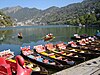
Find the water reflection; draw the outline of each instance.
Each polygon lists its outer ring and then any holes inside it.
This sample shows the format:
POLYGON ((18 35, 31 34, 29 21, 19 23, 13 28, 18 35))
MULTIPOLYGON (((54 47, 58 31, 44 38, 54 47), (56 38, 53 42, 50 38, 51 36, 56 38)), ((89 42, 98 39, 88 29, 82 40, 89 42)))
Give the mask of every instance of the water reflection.
POLYGON ((73 27, 61 26, 63 27, 56 26, 52 27, 54 26, 49 27, 51 26, 47 27, 35 27, 29 26, 31 27, 21 27, 13 29, 13 28, 9 30, 0 30, 0 36, 1 38, 3 34, 5 37, 5 39, 1 40, 0 43, 0 49, 3 50, 9 48, 13 50, 15 52, 20 53, 20 46, 24 46, 28 45, 32 46, 40 44, 44 44, 43 45, 47 43, 49 43, 44 41, 43 41, 42 37, 49 33, 53 33, 53 34, 55 37, 55 39, 50 42, 55 43, 60 41, 64 41, 66 44, 68 40, 69 41, 71 36, 75 33, 84 34, 84 33, 90 35, 94 35, 96 31, 96 28, 90 28, 80 27, 82 28, 77 27, 73 27), (22 32, 23 35, 23 39, 19 39, 18 40, 17 35, 19 32, 22 32))

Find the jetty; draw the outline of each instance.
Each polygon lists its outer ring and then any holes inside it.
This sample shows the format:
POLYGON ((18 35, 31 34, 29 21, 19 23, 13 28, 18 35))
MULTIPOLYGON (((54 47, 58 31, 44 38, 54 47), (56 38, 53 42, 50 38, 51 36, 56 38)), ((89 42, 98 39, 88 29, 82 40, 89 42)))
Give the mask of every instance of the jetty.
POLYGON ((58 72, 51 75, 100 75, 100 57, 99 57, 97 58, 96 58, 89 60, 77 65, 72 67, 58 72))

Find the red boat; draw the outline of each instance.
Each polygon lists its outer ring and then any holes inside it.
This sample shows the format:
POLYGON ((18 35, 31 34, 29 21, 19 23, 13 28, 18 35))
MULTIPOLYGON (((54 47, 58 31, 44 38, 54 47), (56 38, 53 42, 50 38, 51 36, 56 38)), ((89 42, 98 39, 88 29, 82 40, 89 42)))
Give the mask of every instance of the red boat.
POLYGON ((49 41, 55 38, 53 35, 54 34, 49 33, 51 34, 47 34, 44 38, 43 36, 44 41, 49 41))
POLYGON ((10 60, 5 60, 5 58, 4 57, 0 57, 0 75, 14 75, 12 74, 19 75, 30 75, 32 73, 32 69, 25 66, 24 65, 24 59, 19 55, 17 56, 16 57, 16 63, 14 62, 8 61, 10 60))

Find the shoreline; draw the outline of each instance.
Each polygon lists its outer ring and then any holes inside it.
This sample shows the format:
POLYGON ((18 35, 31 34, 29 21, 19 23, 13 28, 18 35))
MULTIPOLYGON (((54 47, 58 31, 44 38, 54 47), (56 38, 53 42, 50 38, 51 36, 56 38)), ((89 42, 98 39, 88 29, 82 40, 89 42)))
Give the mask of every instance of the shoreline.
MULTIPOLYGON (((35 28, 45 28, 58 27, 83 27, 85 26, 81 26, 69 25, 47 25, 43 26, 45 25, 37 25, 39 26, 30 25, 32 26, 28 25, 26 26, 14 26, 4 27, 0 27, 0 30, 8 30, 21 28, 32 28, 30 27, 35 28)), ((93 28, 99 27, 100 27, 100 26, 86 26, 84 27, 88 28, 91 27, 89 28, 95 27, 93 28)))

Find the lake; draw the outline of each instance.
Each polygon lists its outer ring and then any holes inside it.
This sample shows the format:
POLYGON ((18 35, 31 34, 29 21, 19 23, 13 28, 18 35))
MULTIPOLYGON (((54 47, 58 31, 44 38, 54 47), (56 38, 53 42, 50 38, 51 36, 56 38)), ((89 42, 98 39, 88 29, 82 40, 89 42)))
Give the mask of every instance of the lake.
MULTIPOLYGON (((56 44, 56 43, 61 42, 67 43, 67 42, 71 40, 70 37, 73 36, 74 33, 77 33, 81 35, 82 34, 86 34, 91 35, 91 36, 95 34, 96 30, 100 29, 98 28, 92 28, 78 27, 66 25, 54 25, 56 26, 51 25, 49 26, 22 26, 22 27, 20 26, 16 27, 0 28, 0 37, 1 39, 4 35, 5 38, 2 40, 0 40, 0 51, 7 50, 7 49, 11 49, 11 52, 12 50, 15 54, 16 55, 20 54, 20 47, 28 46, 30 45, 32 50, 33 46, 39 45, 41 44, 43 45, 49 42, 56 44), (56 37, 51 41, 49 41, 45 42, 42 38, 47 34, 49 33, 51 33, 56 37), (22 32, 23 36, 23 39, 19 39, 17 36, 19 32, 22 32)), ((56 72, 56 70, 49 70, 51 69, 48 70, 50 74, 56 72)))
POLYGON ((15 52, 15 56, 16 55, 20 54, 20 47, 23 46, 21 47, 25 46, 29 46, 30 45, 32 50, 33 46, 41 44, 43 45, 47 43, 49 42, 47 42, 46 42, 41 38, 44 36, 49 33, 52 33, 55 37, 56 38, 51 41, 50 42, 55 43, 62 41, 66 43, 70 40, 71 40, 70 37, 75 33, 83 34, 94 35, 97 29, 100 29, 98 28, 91 28, 79 27, 64 25, 54 25, 56 26, 51 25, 49 26, 27 26, 19 27, 21 26, 16 27, 0 28, 0 37, 4 36, 6 37, 2 40, 0 40, 0 51, 2 51, 8 49, 12 49, 10 50, 15 52), (20 32, 22 32, 23 36, 23 39, 21 39, 17 38, 17 34, 20 32))

